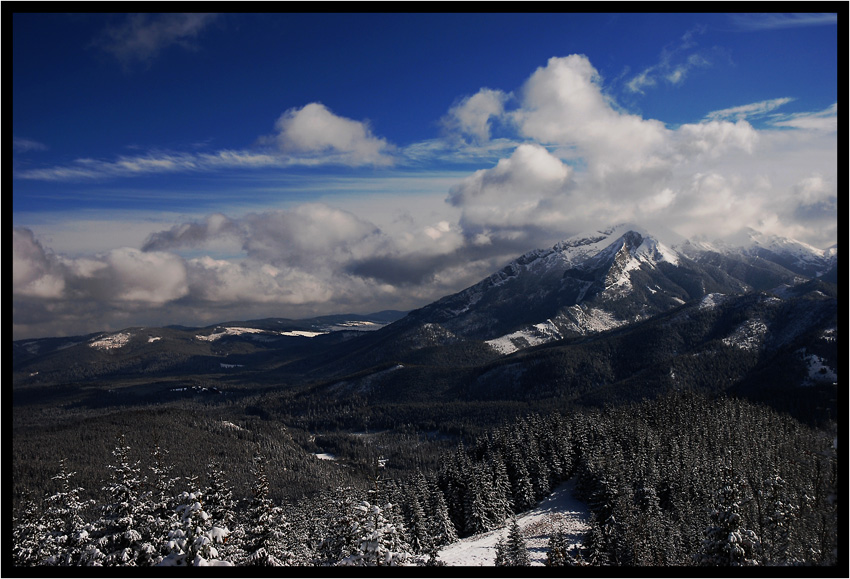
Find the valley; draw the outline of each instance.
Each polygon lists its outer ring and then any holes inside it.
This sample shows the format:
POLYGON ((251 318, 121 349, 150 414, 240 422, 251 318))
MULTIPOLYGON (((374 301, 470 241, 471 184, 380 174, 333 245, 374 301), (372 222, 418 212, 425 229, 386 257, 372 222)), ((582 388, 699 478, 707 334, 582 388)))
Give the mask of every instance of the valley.
MULTIPOLYGON (((366 494, 378 478, 386 482, 385 497, 402 497, 417 478, 441 489, 458 536, 492 530, 511 513, 530 508, 559 484, 571 478, 601 525, 607 509, 637 509, 640 484, 652 478, 653 492, 662 495, 656 531, 684 533, 695 551, 701 529, 681 530, 680 523, 720 482, 717 466, 726 444, 750 444, 765 433, 732 434, 736 426, 781 428, 786 445, 822 448, 836 428, 838 409, 837 252, 810 251, 788 240, 758 240, 739 248, 678 239, 662 239, 635 225, 627 224, 564 240, 551 248, 531 251, 475 285, 416 310, 295 320, 274 318, 224 322, 205 327, 137 327, 79 336, 14 341, 12 362, 14 512, 25 510, 27 493, 39 496, 50 493, 60 460, 65 460, 88 499, 97 500, 117 440, 123 440, 139 462, 148 462, 150 448, 167 447, 174 474, 192 481, 214 460, 225 474, 236 498, 255 493, 257 455, 269 464, 267 499, 287 507, 294 522, 303 508, 347 488, 366 494), (636 502, 630 506, 601 499, 608 467, 620 469, 639 448, 656 453, 665 436, 706 455, 684 457, 712 471, 692 492, 685 510, 671 484, 694 485, 648 458, 641 480, 618 480, 636 502), (469 485, 460 492, 452 464, 483 484, 509 484, 510 507, 469 522, 469 485), (714 411, 728 417, 723 436, 705 448, 693 441, 686 414, 704 428, 714 411), (514 435, 547 452, 546 469, 509 456, 514 435), (611 430, 617 420, 645 438, 635 447, 611 430), (519 486, 536 472, 545 479, 523 500, 519 486), (598 454, 611 445, 620 452, 607 463, 598 454)), ((664 557, 623 551, 612 543, 592 555, 598 562, 688 564, 691 551, 664 557)), ((748 476, 759 477, 797 451, 770 449, 748 476)), ((799 529, 830 529, 826 501, 799 529)), ((409 542, 415 533, 414 506, 401 499, 400 516, 409 542)), ((610 529, 637 544, 643 540, 635 528, 610 529)), ((297 565, 317 557, 314 542, 297 565)), ((825 546, 816 562, 832 560, 825 546)), ((817 467, 830 473, 833 457, 817 467)), ((692 516, 706 525, 705 511, 692 516)))

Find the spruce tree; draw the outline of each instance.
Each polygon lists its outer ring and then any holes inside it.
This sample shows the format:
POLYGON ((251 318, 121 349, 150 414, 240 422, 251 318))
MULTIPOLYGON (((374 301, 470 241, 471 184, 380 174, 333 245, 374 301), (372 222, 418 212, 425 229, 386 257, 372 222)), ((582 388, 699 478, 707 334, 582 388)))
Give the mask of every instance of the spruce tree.
POLYGON ((113 501, 104 506, 100 526, 103 534, 98 540, 98 547, 104 554, 103 565, 137 566, 156 563, 158 548, 150 543, 150 537, 142 534, 146 520, 141 496, 143 481, 138 461, 132 461, 130 457, 130 449, 122 432, 113 451, 114 462, 108 466, 110 478, 103 490, 113 501))
POLYGON ((430 486, 430 502, 431 508, 430 527, 429 527, 434 547, 439 547, 453 543, 458 540, 457 532, 451 520, 443 493, 435 480, 430 486))
POLYGON ((263 566, 278 566, 290 564, 291 554, 283 542, 285 538, 284 528, 286 524, 282 508, 273 504, 269 494, 269 485, 266 469, 266 458, 259 453, 254 456, 252 471, 254 478, 252 489, 252 498, 247 510, 247 515, 244 527, 243 547, 244 557, 240 564, 263 566))
POLYGON ((760 543, 754 531, 745 528, 741 515, 742 503, 745 499, 740 482, 733 470, 730 461, 724 461, 722 468, 722 483, 715 495, 715 505, 710 514, 710 525, 706 528, 701 552, 696 557, 698 564, 706 566, 746 566, 757 565, 760 543))
POLYGON ((516 518, 512 518, 509 528, 507 540, 500 539, 496 547, 496 566, 530 566, 531 562, 527 546, 516 518))
POLYGON ((355 545, 350 555, 341 561, 341 565, 364 566, 397 566, 404 565, 408 560, 410 554, 408 545, 403 540, 403 526, 398 523, 393 516, 391 504, 387 504, 382 507, 363 501, 353 508, 353 524, 352 528, 355 539, 355 545))
POLYGON ((44 540, 50 554, 45 561, 47 564, 68 566, 95 564, 102 558, 102 554, 90 540, 91 525, 87 524, 82 517, 84 510, 91 505, 94 501, 83 501, 80 496, 84 489, 74 486, 71 481, 75 473, 67 471, 65 459, 60 459, 60 472, 52 478, 57 482, 59 489, 45 500, 47 507, 44 514, 44 540))

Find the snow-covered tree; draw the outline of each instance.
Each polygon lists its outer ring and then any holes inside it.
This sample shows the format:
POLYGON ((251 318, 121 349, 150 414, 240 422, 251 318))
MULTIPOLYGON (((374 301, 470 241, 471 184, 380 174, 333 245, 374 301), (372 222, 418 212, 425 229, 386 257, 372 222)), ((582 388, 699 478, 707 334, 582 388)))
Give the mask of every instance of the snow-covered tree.
POLYGON ((21 516, 13 518, 12 539, 13 539, 12 560, 15 566, 32 566, 40 564, 48 555, 44 542, 47 535, 47 528, 41 516, 39 505, 32 498, 31 493, 27 492, 24 496, 21 516))
POLYGON ((178 505, 176 509, 177 519, 173 529, 169 532, 167 546, 169 553, 158 565, 163 566, 229 566, 233 563, 220 560, 217 546, 224 542, 228 533, 226 528, 217 527, 212 525, 211 517, 205 512, 201 503, 202 497, 201 492, 182 492, 178 498, 178 505))
POLYGON ((701 552, 696 555, 697 562, 701 565, 710 566, 744 566, 757 565, 760 546, 759 540, 755 532, 745 527, 741 515, 742 502, 747 499, 743 495, 741 484, 728 462, 724 461, 722 468, 722 483, 715 495, 715 505, 710 514, 711 525, 706 528, 701 552))
POLYGON ((430 533, 434 547, 438 547, 452 543, 458 540, 457 532, 451 520, 443 493, 435 481, 431 484, 430 491, 430 504, 431 508, 430 525, 430 533))
POLYGON ((110 479, 102 489, 112 501, 103 507, 103 515, 99 523, 102 533, 97 542, 100 551, 104 553, 103 565, 123 565, 130 566, 155 564, 158 559, 158 550, 150 541, 150 537, 142 534, 143 528, 146 521, 141 499, 143 481, 138 461, 132 461, 130 457, 130 447, 126 444, 125 436, 120 434, 116 448, 113 450, 114 462, 107 467, 110 473, 110 479))
POLYGON ((757 498, 761 507, 763 556, 766 564, 781 565, 792 563, 794 558, 791 554, 791 526, 796 516, 797 508, 784 495, 785 481, 775 473, 763 482, 757 498))
POLYGON ((69 566, 95 564, 102 558, 102 553, 90 542, 90 532, 93 528, 83 520, 82 515, 84 509, 93 504, 93 501, 84 501, 79 497, 83 489, 72 484, 71 480, 75 473, 67 471, 65 459, 60 459, 60 472, 52 478, 58 483, 58 490, 46 499, 47 507, 44 515, 45 533, 44 539, 50 543, 50 556, 45 560, 47 564, 69 566))
POLYGON ((546 566, 575 566, 580 564, 572 554, 573 545, 570 543, 568 534, 564 530, 562 525, 557 525, 549 539, 547 546, 546 566))
POLYGON ((367 566, 398 566, 406 564, 410 556, 409 548, 403 539, 404 530, 402 525, 396 522, 392 512, 393 504, 387 504, 382 507, 363 501, 353 508, 352 533, 355 538, 354 548, 350 555, 341 561, 340 565, 367 566))
POLYGON ((233 496, 232 487, 228 484, 226 475, 222 470, 220 464, 216 462, 210 462, 207 467, 207 488, 203 491, 204 503, 204 511, 209 514, 213 526, 229 530, 227 541, 218 548, 219 554, 226 559, 235 554, 240 547, 242 532, 238 527, 236 511, 237 503, 233 496))
POLYGON ((496 547, 496 553, 495 566, 530 566, 530 559, 527 546, 516 518, 512 518, 509 527, 507 540, 500 538, 496 547))
POLYGON ((269 483, 266 470, 266 458, 259 453, 254 456, 252 470, 254 477, 251 502, 248 506, 243 527, 242 545, 243 557, 238 563, 242 565, 269 566, 279 566, 291 564, 293 555, 284 543, 286 522, 282 508, 274 504, 269 495, 269 483))

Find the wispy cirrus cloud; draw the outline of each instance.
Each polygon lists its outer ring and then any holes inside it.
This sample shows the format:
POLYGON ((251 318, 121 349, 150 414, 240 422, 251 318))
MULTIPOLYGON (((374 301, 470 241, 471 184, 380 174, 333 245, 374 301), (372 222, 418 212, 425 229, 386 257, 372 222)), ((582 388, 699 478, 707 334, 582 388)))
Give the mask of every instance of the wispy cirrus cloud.
POLYGON ((705 117, 706 120, 732 120, 734 121, 757 117, 762 117, 774 110, 794 100, 793 98, 787 97, 782 97, 719 110, 710 112, 705 117))
POLYGON ((696 28, 685 33, 676 45, 665 47, 662 51, 658 63, 645 68, 625 83, 626 90, 632 93, 644 94, 645 90, 656 86, 662 81, 672 85, 677 85, 684 81, 691 70, 710 66, 711 62, 702 51, 688 52, 696 46, 695 36, 700 33, 700 29, 696 28))
POLYGON ((836 13, 750 13, 746 14, 730 14, 729 18, 736 28, 744 30, 761 30, 830 25, 836 25, 838 20, 836 13))
POLYGON ((17 137, 13 137, 13 151, 16 153, 21 153, 33 151, 44 151, 48 149, 46 145, 40 142, 30 139, 17 137))
POLYGON ((837 111, 837 103, 833 103, 832 105, 820 111, 795 113, 784 115, 777 115, 771 118, 770 122, 773 126, 814 131, 833 132, 837 131, 838 124, 837 111))
POLYGON ((121 24, 107 27, 93 44, 113 56, 126 66, 136 62, 149 63, 168 47, 175 45, 191 50, 196 49, 194 41, 202 31, 216 18, 216 14, 202 13, 167 13, 158 15, 142 14, 130 14, 121 24))

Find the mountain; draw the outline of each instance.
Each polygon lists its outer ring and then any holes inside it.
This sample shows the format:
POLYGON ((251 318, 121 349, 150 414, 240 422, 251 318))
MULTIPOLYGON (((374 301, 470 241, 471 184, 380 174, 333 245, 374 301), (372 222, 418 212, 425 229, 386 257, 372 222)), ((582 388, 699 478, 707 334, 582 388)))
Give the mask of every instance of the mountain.
POLYGON ((411 325, 436 324, 457 336, 485 341, 503 355, 529 346, 611 329, 647 318, 710 293, 737 294, 749 291, 768 291, 778 286, 796 284, 811 278, 804 272, 824 272, 836 259, 798 242, 773 240, 770 250, 752 244, 738 248, 691 242, 668 234, 663 239, 631 223, 569 238, 548 249, 529 252, 479 283, 413 312, 398 323, 411 325))
MULTIPOLYGON (((837 274, 837 247, 822 251, 797 242, 750 234, 738 244, 688 240, 666 233, 659 235, 631 223, 568 238, 548 248, 528 252, 475 285, 409 313, 385 312, 368 316, 329 316, 307 320, 271 319, 227 322, 203 328, 132 328, 113 333, 14 342, 15 385, 36 385, 62 381, 160 377, 225 381, 237 387, 248 384, 287 389, 323 399, 355 396, 377 402, 420 402, 487 399, 512 400, 555 398, 591 403, 637 398, 688 384, 700 390, 723 391, 737 389, 754 398, 766 396, 765 385, 791 391, 792 400, 803 386, 822 393, 810 398, 828 406, 837 366, 837 274)), ((166 386, 150 391, 161 396, 166 386)))

